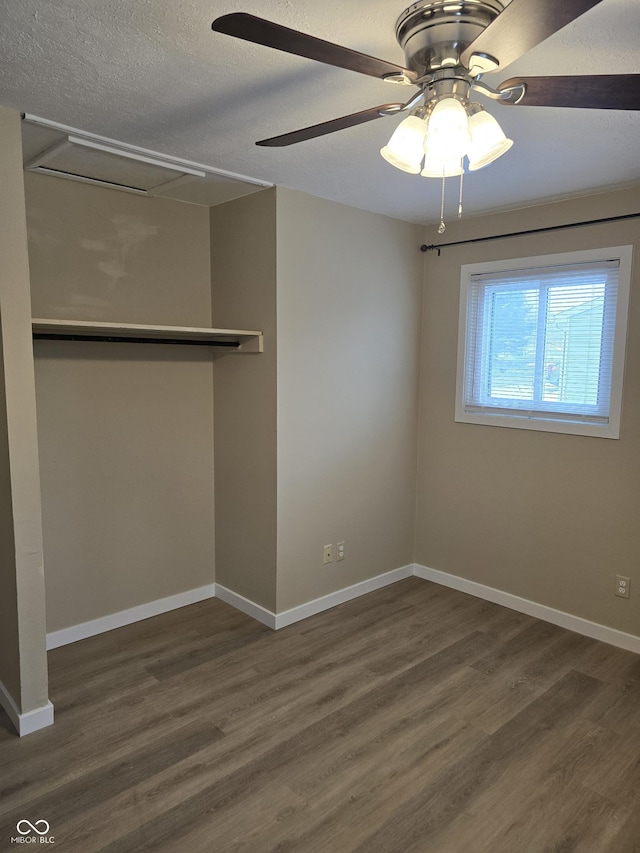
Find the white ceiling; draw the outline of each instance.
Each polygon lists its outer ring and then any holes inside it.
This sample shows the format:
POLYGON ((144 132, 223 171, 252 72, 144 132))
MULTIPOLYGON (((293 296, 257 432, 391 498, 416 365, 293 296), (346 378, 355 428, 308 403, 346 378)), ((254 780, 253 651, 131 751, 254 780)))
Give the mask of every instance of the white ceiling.
MULTIPOLYGON (((377 153, 400 120, 390 117, 286 148, 256 148, 254 141, 398 99, 415 91, 234 39, 211 31, 212 19, 229 12, 244 11, 399 64, 405 63, 394 33, 396 19, 408 2, 389 0, 159 0, 0 0, 0 103, 51 120, 142 147, 414 222, 434 222, 439 216, 440 182, 405 174, 387 164, 377 153)), ((465 176, 465 215, 519 207, 544 200, 640 183, 640 112, 508 107, 483 100, 516 144, 505 156, 482 171, 465 176)), ((604 0, 596 7, 504 70, 483 79, 492 86, 514 75, 640 73, 640 0, 604 0)), ((457 180, 447 181, 450 218, 457 205, 457 180)))

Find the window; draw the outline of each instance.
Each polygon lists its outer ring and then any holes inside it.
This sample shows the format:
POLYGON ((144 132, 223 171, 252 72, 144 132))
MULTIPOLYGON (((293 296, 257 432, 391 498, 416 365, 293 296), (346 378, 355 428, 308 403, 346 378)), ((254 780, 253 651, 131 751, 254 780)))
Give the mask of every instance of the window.
POLYGON ((627 310, 631 270, 631 246, 462 266, 456 421, 615 438, 619 436, 627 310))

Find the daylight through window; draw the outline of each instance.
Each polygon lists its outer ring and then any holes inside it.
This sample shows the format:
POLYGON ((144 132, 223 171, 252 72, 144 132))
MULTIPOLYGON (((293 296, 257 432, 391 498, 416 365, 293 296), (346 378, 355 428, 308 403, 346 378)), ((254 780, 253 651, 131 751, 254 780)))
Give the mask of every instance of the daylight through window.
POLYGON ((605 250, 462 267, 461 339, 456 419, 462 421, 618 437, 631 253, 629 246, 605 250))

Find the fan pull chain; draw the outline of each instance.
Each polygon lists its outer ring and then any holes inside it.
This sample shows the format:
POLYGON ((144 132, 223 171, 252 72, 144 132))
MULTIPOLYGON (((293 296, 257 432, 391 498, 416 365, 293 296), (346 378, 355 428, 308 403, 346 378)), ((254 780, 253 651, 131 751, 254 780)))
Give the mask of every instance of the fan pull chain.
POLYGON ((459 200, 458 211, 458 219, 462 218, 463 208, 463 185, 464 169, 462 169, 460 176, 459 200))
POLYGON ((444 221, 444 210, 445 188, 445 181, 444 168, 443 171, 442 183, 441 198, 441 208, 440 223, 437 230, 439 234, 443 234, 445 232, 446 228, 444 221))

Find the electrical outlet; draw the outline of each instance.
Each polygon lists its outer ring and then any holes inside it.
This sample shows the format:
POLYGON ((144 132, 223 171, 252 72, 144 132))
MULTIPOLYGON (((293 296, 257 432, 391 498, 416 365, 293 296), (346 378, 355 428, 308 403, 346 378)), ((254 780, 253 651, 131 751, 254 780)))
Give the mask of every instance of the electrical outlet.
POLYGON ((341 561, 345 559, 345 542, 343 541, 337 543, 337 551, 336 562, 341 561))
POLYGON ((620 575, 616 575, 616 590, 615 594, 620 597, 629 598, 630 592, 630 578, 620 575))
POLYGON ((330 544, 324 546, 323 553, 323 562, 325 565, 331 563, 333 559, 333 546, 330 544))

